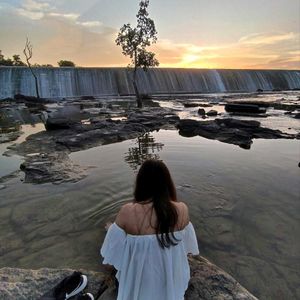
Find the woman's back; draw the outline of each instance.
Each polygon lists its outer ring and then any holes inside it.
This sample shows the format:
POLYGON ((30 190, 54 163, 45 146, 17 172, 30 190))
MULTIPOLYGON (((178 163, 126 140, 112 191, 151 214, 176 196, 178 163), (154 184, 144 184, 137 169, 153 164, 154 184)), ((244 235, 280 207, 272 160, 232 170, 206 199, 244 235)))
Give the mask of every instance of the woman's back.
POLYGON ((185 291, 187 289, 190 276, 190 271, 187 256, 188 253, 195 254, 199 253, 196 237, 192 224, 190 223, 182 230, 174 232, 174 235, 177 240, 177 245, 166 248, 162 248, 158 242, 156 234, 136 235, 127 233, 114 222, 109 229, 101 249, 101 254, 104 258, 103 264, 112 264, 117 270, 116 278, 119 280, 118 300, 183 300, 185 291))
MULTIPOLYGON (((116 222, 126 233, 134 235, 141 235, 156 234, 157 216, 155 210, 151 201, 141 203, 133 202, 124 205, 121 209, 116 219, 116 222)), ((179 231, 183 229, 189 222, 189 218, 188 209, 186 205, 182 202, 173 202, 172 200, 172 204, 176 209, 178 217, 177 222, 174 228, 174 231, 179 231)))
POLYGON ((104 259, 103 263, 113 265, 117 270, 116 278, 119 282, 118 300, 183 300, 190 276, 190 272, 187 257, 187 253, 199 254, 197 240, 193 226, 189 221, 188 207, 183 203, 177 201, 175 186, 168 169, 163 162, 155 160, 148 160, 143 163, 137 175, 133 202, 122 206, 115 221, 109 228, 100 252, 104 259))

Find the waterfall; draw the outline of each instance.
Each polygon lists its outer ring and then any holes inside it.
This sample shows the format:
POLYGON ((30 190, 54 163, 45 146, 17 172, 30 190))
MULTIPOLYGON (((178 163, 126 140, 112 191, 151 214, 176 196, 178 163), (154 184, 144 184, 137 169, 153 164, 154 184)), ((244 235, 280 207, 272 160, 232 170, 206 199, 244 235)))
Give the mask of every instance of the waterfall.
MULTIPOLYGON (((145 72, 139 69, 137 78, 140 92, 146 94, 214 93, 225 92, 254 92, 260 89, 267 91, 275 89, 285 90, 300 89, 300 71, 294 70, 229 70, 187 69, 155 68, 145 72)), ((50 98, 56 98, 78 96, 132 95, 134 92, 132 85, 132 74, 128 69, 124 68, 35 68, 36 75, 37 74, 41 97, 50 98)), ((28 68, 24 67, 0 67, 0 99, 11 97, 18 93, 26 95, 35 95, 35 89, 34 80, 28 68)))

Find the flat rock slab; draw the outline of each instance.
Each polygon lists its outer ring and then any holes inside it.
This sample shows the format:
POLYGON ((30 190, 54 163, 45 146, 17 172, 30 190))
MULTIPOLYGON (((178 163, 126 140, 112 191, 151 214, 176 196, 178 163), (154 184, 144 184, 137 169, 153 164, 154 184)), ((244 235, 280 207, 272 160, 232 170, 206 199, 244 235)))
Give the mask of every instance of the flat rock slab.
POLYGON ((260 126, 260 122, 251 120, 241 120, 230 118, 226 119, 217 119, 209 121, 198 121, 190 119, 180 120, 179 125, 178 123, 179 134, 186 137, 191 137, 199 135, 209 139, 214 139, 225 143, 234 144, 246 149, 250 149, 253 138, 274 139, 294 139, 299 137, 294 134, 287 134, 280 131, 262 127, 260 126))
MULTIPOLYGON (((258 299, 252 295, 232 277, 222 270, 201 256, 194 256, 189 259, 191 270, 191 278, 185 299, 188 300, 214 300, 218 299, 227 300, 253 300, 258 299)), ((28 300, 33 299, 38 299, 50 290, 66 277, 70 275, 75 270, 67 269, 48 269, 30 270, 10 268, 2 268, 0 271, 0 299, 28 300)), ((115 300, 117 294, 113 278, 109 278, 107 274, 98 272, 79 270, 88 277, 88 286, 87 291, 91 293, 95 296, 98 294, 99 290, 104 291, 99 299, 102 300, 115 300)))
POLYGON ((95 118, 91 121, 91 124, 75 124, 67 129, 56 130, 39 132, 30 136, 22 143, 10 148, 5 154, 9 156, 15 154, 25 156, 25 161, 21 164, 20 168, 25 174, 25 182, 30 183, 48 183, 77 182, 86 176, 87 169, 73 163, 68 156, 71 152, 83 150, 102 145, 114 143, 136 138, 148 132, 165 128, 174 128, 180 120, 178 116, 167 110, 154 107, 130 112, 125 121, 108 119, 104 120, 95 118), (34 153, 38 153, 38 155, 31 155, 34 153))

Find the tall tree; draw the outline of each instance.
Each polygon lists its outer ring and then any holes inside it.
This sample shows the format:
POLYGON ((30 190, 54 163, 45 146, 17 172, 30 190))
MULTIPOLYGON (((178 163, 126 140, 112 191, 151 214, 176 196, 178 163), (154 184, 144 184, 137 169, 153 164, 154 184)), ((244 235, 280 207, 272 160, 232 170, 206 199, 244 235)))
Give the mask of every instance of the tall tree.
POLYGON ((129 56, 131 60, 131 64, 129 65, 133 70, 133 86, 135 91, 138 108, 142 107, 142 102, 138 88, 137 81, 137 69, 142 68, 145 72, 150 67, 154 67, 159 65, 158 61, 155 57, 155 53, 146 50, 146 48, 157 41, 157 33, 154 22, 149 16, 148 9, 149 4, 149 0, 141 0, 139 4, 139 10, 136 16, 137 20, 137 24, 136 27, 131 27, 130 23, 125 24, 121 27, 116 40, 116 44, 122 47, 122 52, 125 56, 129 56))
POLYGON ((38 81, 37 77, 34 71, 33 70, 32 66, 30 62, 30 60, 32 57, 33 53, 32 48, 33 48, 28 38, 26 38, 26 42, 25 47, 23 51, 24 54, 26 58, 27 65, 29 68, 33 76, 35 81, 35 85, 37 98, 40 98, 39 94, 38 81))

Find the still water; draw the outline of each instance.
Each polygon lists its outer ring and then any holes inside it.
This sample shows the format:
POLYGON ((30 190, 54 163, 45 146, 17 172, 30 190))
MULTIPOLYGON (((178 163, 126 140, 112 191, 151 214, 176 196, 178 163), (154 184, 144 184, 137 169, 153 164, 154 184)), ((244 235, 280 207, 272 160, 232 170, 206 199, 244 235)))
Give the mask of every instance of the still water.
POLYGON ((200 137, 186 138, 179 136, 177 132, 161 130, 136 139, 77 152, 70 155, 71 159, 79 164, 92 167, 88 177, 76 183, 65 183, 60 185, 46 184, 41 185, 23 184, 18 177, 5 183, 6 188, 0 191, 0 234, 1 238, 0 251, 0 266, 21 267, 33 269, 43 267, 101 269, 99 253, 99 249, 105 234, 104 227, 106 222, 114 220, 119 207, 127 201, 131 201, 135 175, 139 164, 143 159, 151 157, 161 159, 167 164, 173 176, 178 192, 178 198, 188 204, 191 218, 197 233, 201 254, 205 256, 237 278, 244 286, 261 299, 299 299, 300 261, 300 237, 299 216, 300 207, 299 172, 299 140, 255 140, 250 150, 244 150, 236 146, 205 139, 200 137))

